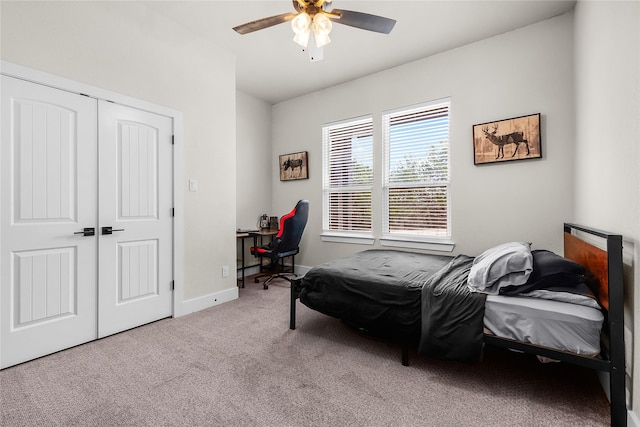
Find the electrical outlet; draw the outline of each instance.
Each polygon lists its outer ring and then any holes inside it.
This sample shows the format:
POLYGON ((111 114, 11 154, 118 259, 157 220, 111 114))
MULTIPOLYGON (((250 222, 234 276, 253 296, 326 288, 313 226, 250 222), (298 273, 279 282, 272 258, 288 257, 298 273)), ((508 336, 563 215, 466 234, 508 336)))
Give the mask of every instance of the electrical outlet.
POLYGON ((226 265, 222 267, 222 277, 225 278, 229 276, 229 266, 226 265))

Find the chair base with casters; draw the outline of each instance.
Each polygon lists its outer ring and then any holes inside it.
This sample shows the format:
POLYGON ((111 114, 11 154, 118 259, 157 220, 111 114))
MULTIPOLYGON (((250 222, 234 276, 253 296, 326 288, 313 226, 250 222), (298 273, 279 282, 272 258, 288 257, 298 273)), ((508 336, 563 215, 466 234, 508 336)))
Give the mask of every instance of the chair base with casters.
POLYGON ((296 252, 291 254, 292 263, 289 270, 285 271, 284 258, 287 256, 283 256, 279 261, 273 261, 269 267, 273 269, 272 273, 263 274, 259 275, 254 278, 254 283, 259 283, 260 278, 266 277, 263 283, 263 288, 268 290, 268 286, 271 281, 277 278, 282 278, 290 282, 291 282, 292 278, 296 278, 295 271, 295 254, 296 252), (287 276, 294 276, 291 278, 287 276))

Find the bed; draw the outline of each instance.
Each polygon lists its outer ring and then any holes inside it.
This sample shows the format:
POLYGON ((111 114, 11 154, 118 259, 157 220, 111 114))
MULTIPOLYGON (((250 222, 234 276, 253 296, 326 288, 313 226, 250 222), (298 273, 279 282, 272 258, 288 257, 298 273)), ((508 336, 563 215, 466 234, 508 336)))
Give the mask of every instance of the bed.
POLYGON ((340 319, 353 327, 375 336, 400 342, 402 346, 402 364, 409 365, 409 347, 417 347, 420 355, 473 363, 479 361, 485 345, 493 345, 536 355, 542 360, 564 361, 610 374, 611 426, 626 426, 624 326, 623 321, 622 236, 574 224, 564 224, 564 257, 542 250, 527 250, 514 242, 492 248, 476 257, 435 255, 389 250, 368 250, 314 267, 301 278, 293 280, 291 288, 290 329, 296 328, 296 299, 312 309, 340 319))

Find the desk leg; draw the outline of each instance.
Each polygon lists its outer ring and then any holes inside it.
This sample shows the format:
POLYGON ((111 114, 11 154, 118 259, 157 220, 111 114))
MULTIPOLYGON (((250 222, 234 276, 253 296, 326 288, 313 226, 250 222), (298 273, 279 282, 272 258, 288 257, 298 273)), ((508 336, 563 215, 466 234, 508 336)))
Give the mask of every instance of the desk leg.
POLYGON ((242 276, 241 283, 241 287, 244 288, 245 286, 245 247, 244 238, 241 238, 241 251, 242 249, 241 256, 241 278, 242 276))

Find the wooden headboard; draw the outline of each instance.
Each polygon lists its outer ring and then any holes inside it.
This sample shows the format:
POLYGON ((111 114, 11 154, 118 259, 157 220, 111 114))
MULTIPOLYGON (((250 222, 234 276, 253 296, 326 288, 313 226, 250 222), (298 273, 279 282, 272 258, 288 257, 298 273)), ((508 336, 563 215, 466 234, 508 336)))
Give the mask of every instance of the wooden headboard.
POLYGON ((597 280, 591 287, 602 307, 609 311, 609 289, 608 256, 607 252, 585 241, 565 230, 564 237, 564 257, 572 260, 580 264, 588 269, 590 273, 594 275, 597 280))

